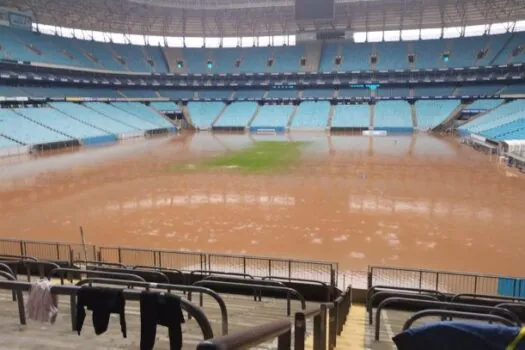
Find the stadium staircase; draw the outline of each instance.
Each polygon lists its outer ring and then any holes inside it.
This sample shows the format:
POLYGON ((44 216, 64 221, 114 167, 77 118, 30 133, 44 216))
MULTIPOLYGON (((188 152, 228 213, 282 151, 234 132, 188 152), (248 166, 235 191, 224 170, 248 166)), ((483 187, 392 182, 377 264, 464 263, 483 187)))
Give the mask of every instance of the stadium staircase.
POLYGON ((182 111, 182 113, 188 124, 190 126, 194 128, 195 128, 195 126, 192 120, 191 115, 189 109, 187 105, 183 105, 181 109, 182 111))
POLYGON ((415 104, 411 104, 411 115, 413 127, 415 130, 418 127, 417 116, 416 108, 415 104))
POLYGON ((211 127, 214 127, 216 123, 217 123, 228 107, 229 106, 228 104, 224 104, 224 106, 212 122, 211 125, 211 127))
POLYGON ((369 125, 370 129, 374 129, 375 123, 375 105, 370 105, 370 123, 369 125))
POLYGON ((466 107, 466 104, 459 104, 459 106, 455 108, 447 118, 439 125, 434 128, 433 131, 446 131, 452 128, 454 124, 454 121, 461 115, 461 111, 466 107))
POLYGON ((327 130, 330 130, 332 126, 333 116, 334 118, 335 112, 335 105, 330 105, 329 114, 327 124, 327 130))
POLYGON ((286 126, 287 129, 291 129, 290 128, 297 113, 298 109, 298 105, 294 105, 294 107, 292 113, 290 115, 287 123, 286 126))
POLYGON ((258 103, 256 109, 256 110, 253 115, 248 122, 246 127, 248 130, 251 126, 253 122, 257 116, 259 112, 261 106, 258 103))
POLYGON ((316 41, 309 43, 305 44, 305 52, 306 64, 300 67, 300 72, 318 72, 320 67, 320 62, 322 53, 323 41, 316 41))

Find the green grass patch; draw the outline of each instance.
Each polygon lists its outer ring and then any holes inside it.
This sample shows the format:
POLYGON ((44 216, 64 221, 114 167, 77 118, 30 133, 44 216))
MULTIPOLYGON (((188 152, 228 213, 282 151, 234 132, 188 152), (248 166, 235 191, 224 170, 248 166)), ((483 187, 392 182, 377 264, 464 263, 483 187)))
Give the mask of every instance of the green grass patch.
POLYGON ((182 166, 182 169, 191 170, 208 170, 231 169, 246 173, 261 172, 271 172, 285 170, 292 166, 299 160, 301 151, 300 149, 304 142, 266 141, 262 142, 255 142, 252 147, 238 151, 228 153, 213 159, 206 160, 198 164, 182 166))

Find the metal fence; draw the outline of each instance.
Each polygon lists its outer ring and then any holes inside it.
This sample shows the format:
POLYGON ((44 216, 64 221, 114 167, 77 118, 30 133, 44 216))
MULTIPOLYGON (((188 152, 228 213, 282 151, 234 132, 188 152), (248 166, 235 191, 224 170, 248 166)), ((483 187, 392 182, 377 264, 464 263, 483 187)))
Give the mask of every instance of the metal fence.
POLYGON ((368 287, 375 285, 381 285, 403 287, 431 289, 446 293, 454 293, 452 294, 465 293, 491 295, 498 295, 501 280, 504 279, 516 285, 520 285, 520 278, 483 274, 459 273, 453 272, 418 269, 412 269, 396 268, 380 266, 370 266, 368 270, 368 287))
POLYGON ((245 273, 258 277, 264 277, 268 276, 295 279, 317 280, 337 286, 338 280, 338 264, 334 262, 326 262, 286 259, 266 257, 195 253, 182 251, 176 251, 114 247, 86 245, 85 253, 82 244, 77 244, 31 241, 0 239, 0 254, 8 255, 29 256, 44 260, 63 261, 86 260, 94 260, 124 264, 131 267, 136 265, 169 268, 187 271, 197 270, 245 273))

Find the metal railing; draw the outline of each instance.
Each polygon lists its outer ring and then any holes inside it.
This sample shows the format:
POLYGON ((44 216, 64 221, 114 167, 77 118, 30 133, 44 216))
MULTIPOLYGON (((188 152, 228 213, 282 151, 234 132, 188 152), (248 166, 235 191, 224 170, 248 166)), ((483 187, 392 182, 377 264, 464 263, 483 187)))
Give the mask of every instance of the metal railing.
MULTIPOLYGON (((439 309, 442 311, 453 311, 470 312, 488 314, 499 313, 499 316, 507 320, 516 327, 521 327, 521 323, 517 315, 508 309, 495 307, 469 304, 424 300, 400 297, 392 297, 384 300, 377 306, 375 321, 375 340, 378 341, 380 337, 381 311, 389 305, 396 304, 410 305, 416 307, 439 309)), ((448 315, 451 317, 454 315, 448 315)))
MULTIPOLYGON (((195 318, 202 332, 204 339, 208 339, 213 338, 213 331, 210 323, 206 316, 201 309, 186 300, 181 298, 180 300, 182 309, 187 312, 195 318)), ((0 289, 6 290, 10 290, 18 292, 22 295, 21 291, 29 291, 32 285, 32 283, 16 281, 0 281, 0 289)), ((74 299, 81 287, 73 285, 55 285, 51 287, 51 293, 58 295, 69 295, 74 299)), ((124 298, 127 300, 139 301, 141 292, 137 290, 131 290, 125 289, 123 292, 124 298)), ((23 306, 23 298, 19 297, 18 299, 22 306, 19 310, 20 316, 21 324, 25 324, 25 310, 23 306)), ((72 323, 74 319, 72 313, 72 323)))
POLYGON ((518 289, 521 287, 520 278, 499 276, 487 274, 463 273, 433 270, 398 268, 382 266, 369 266, 368 271, 367 283, 369 288, 375 285, 384 285, 394 287, 407 287, 423 289, 431 289, 445 293, 450 293, 454 294, 463 293, 494 295, 498 295, 498 282, 503 278, 511 282, 518 289))
POLYGON ((346 291, 337 298, 333 303, 322 304, 317 308, 296 312, 293 325, 287 320, 275 321, 230 334, 225 337, 220 337, 201 342, 196 349, 201 350, 235 350, 252 348, 266 342, 273 341, 277 337, 277 350, 288 350, 292 348, 292 327, 295 326, 293 340, 294 350, 305 350, 306 326, 308 319, 313 318, 313 350, 319 350, 334 349, 336 345, 336 336, 341 333, 343 325, 346 320, 351 304, 352 291, 350 286, 346 291), (327 310, 330 310, 330 316, 327 316, 327 310))
POLYGON ((107 263, 131 266, 145 266, 175 269, 183 271, 199 270, 249 274, 255 277, 262 277, 285 278, 289 280, 314 280, 323 282, 333 286, 337 286, 338 274, 338 264, 334 262, 313 261, 267 257, 196 253, 177 251, 115 247, 75 244, 69 243, 30 241, 11 239, 0 239, 0 255, 33 256, 39 259, 54 261, 63 261, 80 263, 84 261, 91 263, 107 263))
POLYGON ((497 322, 501 323, 507 326, 516 326, 513 322, 503 317, 489 314, 474 313, 468 312, 455 311, 447 310, 437 310, 432 309, 420 311, 414 314, 406 321, 403 327, 403 331, 409 328, 418 320, 425 317, 452 317, 482 321, 497 322))
POLYGON ((249 288, 253 289, 255 295, 257 295, 263 291, 282 292, 286 293, 287 301, 287 315, 290 316, 291 314, 291 307, 290 296, 292 295, 296 296, 301 305, 301 309, 304 310, 306 306, 305 298, 297 290, 290 288, 278 286, 266 285, 262 284, 242 283, 228 282, 205 280, 200 281, 196 282, 192 285, 195 286, 221 287, 234 288, 249 288))
MULTIPOLYGON (((194 292, 198 292, 202 294, 206 294, 213 298, 217 303, 221 312, 221 326, 222 334, 224 335, 228 333, 228 317, 227 308, 225 303, 221 296, 212 290, 204 287, 189 286, 164 283, 155 283, 135 281, 121 280, 102 278, 87 278, 76 283, 77 287, 86 284, 91 285, 94 283, 99 283, 107 285, 119 285, 131 287, 143 287, 148 291, 151 289, 160 289, 167 290, 168 293, 172 291, 194 292)), ((191 302, 191 295, 188 300, 191 302)))

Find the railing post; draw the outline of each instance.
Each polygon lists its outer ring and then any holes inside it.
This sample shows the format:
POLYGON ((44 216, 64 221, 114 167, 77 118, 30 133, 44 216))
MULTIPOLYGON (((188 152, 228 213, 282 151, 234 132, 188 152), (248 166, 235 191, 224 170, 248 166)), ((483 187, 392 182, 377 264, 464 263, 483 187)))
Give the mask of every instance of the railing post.
POLYGON ((319 317, 314 317, 314 338, 313 340, 314 350, 326 350, 327 328, 328 324, 327 323, 327 308, 325 304, 321 304, 321 311, 319 317), (319 331, 319 336, 316 342, 315 331, 317 328, 319 331))
POLYGON ((161 268, 162 268, 162 252, 159 251, 158 254, 158 267, 161 268))
POLYGON ((157 267, 157 251, 153 251, 152 254, 153 252, 153 266, 156 267, 157 267))
POLYGON ((246 256, 243 256, 243 273, 246 274, 246 256))
POLYGON ((339 302, 335 302, 334 307, 330 309, 329 314, 329 348, 330 350, 336 347, 337 342, 336 340, 338 328, 337 323, 337 311, 339 307, 339 302))
POLYGON ((270 258, 268 261, 268 276, 272 277, 272 261, 270 258))
POLYGON ((278 350, 290 350, 291 348, 291 329, 288 330, 288 331, 282 334, 278 337, 278 350))
POLYGON ((373 271, 373 267, 371 267, 367 274, 367 289, 370 289, 372 286, 373 271))
POLYGON ((60 244, 58 243, 57 242, 56 246, 57 260, 60 260, 60 244))
POLYGON ((292 274, 292 262, 290 259, 288 262, 288 274, 289 282, 291 282, 292 274))
POLYGON ((116 249, 118 249, 118 262, 121 263, 122 263, 121 249, 120 247, 116 249))
POLYGON ((474 294, 477 294, 477 284, 478 278, 477 274, 474 278, 474 294))
POLYGON ((419 272, 419 289, 423 288, 422 287, 422 277, 423 273, 421 269, 419 272))
POLYGON ((437 272, 436 275, 436 281, 435 290, 438 291, 439 291, 439 272, 437 272))
POLYGON ((69 252, 69 264, 72 268, 73 267, 74 255, 73 248, 70 247, 69 252))
MULTIPOLYGON (((294 342, 294 350, 304 350, 305 344, 306 322, 305 316, 303 312, 298 312, 295 314, 295 318, 294 325, 295 323, 294 342)), ((315 326, 313 330, 314 334, 314 350, 316 350, 315 345, 315 338, 316 331, 315 326)))
POLYGON ((290 294, 291 293, 287 292, 287 316, 290 316, 291 314, 291 307, 290 294))
POLYGON ((20 241, 20 255, 22 256, 26 256, 26 248, 25 243, 24 241, 20 241))

